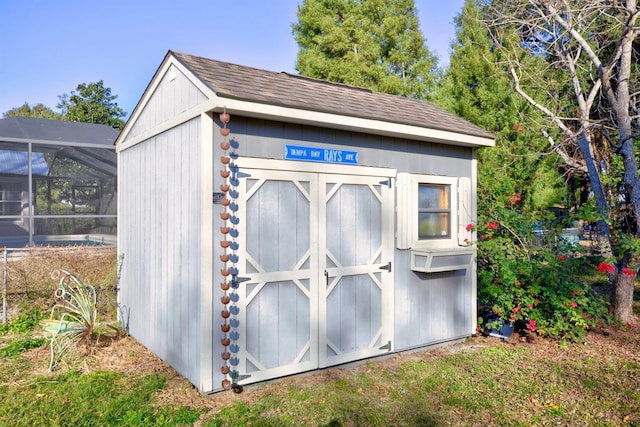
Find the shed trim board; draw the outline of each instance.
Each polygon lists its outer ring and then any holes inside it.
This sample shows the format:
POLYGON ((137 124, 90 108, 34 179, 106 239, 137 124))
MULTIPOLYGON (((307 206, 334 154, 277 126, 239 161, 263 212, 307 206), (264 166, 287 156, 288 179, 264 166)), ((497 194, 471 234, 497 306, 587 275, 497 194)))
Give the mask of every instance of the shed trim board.
POLYGON ((178 116, 133 138, 127 140, 118 146, 118 150, 121 151, 191 119, 203 112, 221 112, 225 110, 231 114, 237 113, 247 117, 258 118, 307 125, 326 127, 348 131, 361 132, 391 137, 402 138, 469 147, 484 146, 493 146, 493 140, 480 137, 439 130, 358 118, 342 116, 326 113, 295 109, 284 107, 267 105, 213 96, 211 100, 186 111, 178 116))
POLYGON ((215 101, 207 101, 207 102, 192 108, 167 121, 160 124, 116 146, 116 150, 119 152, 145 141, 171 129, 189 121, 202 114, 211 112, 215 106, 215 101))
POLYGON ((234 161, 239 168, 256 169, 280 170, 321 173, 329 173, 351 175, 363 175, 387 177, 395 178, 396 174, 396 169, 390 168, 385 168, 361 166, 340 165, 313 163, 295 161, 245 157, 240 157, 234 161))
MULTIPOLYGON (((202 214, 200 227, 201 233, 201 246, 200 279, 201 283, 200 290, 200 301, 203 307, 213 307, 213 286, 214 280, 213 243, 211 225, 214 221, 213 209, 202 209, 202 214)), ((201 343, 200 348, 200 381, 199 386, 200 390, 214 390, 212 373, 213 347, 213 324, 209 310, 201 308, 200 313, 201 326, 199 339, 201 343)), ((200 196, 202 200, 207 200, 213 192, 214 170, 209 160, 213 158, 214 124, 213 118, 208 113, 201 113, 201 151, 202 155, 200 159, 203 178, 200 196)))
POLYGON ((494 146, 493 139, 434 129, 368 119, 307 110, 303 110, 273 105, 268 105, 217 96, 217 111, 221 111, 224 107, 231 114, 238 114, 248 117, 330 128, 358 132, 408 139, 472 147, 479 146, 494 146))

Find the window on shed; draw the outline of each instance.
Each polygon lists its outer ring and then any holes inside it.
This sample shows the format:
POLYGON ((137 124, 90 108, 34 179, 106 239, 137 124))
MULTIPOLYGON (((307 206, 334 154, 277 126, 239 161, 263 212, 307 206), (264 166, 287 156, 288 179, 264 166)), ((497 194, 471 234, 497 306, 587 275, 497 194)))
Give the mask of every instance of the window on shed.
POLYGON ((398 173, 397 179, 398 185, 398 201, 397 212, 398 218, 397 245, 398 249, 438 249, 453 248, 466 245, 471 239, 471 232, 465 228, 472 220, 470 208, 471 204, 470 179, 465 177, 438 176, 417 174, 398 173))
POLYGON ((451 223, 451 202, 450 198, 451 190, 451 186, 446 184, 434 184, 418 183, 418 208, 417 212, 418 218, 418 240, 437 238, 451 238, 451 233, 450 225, 451 223))

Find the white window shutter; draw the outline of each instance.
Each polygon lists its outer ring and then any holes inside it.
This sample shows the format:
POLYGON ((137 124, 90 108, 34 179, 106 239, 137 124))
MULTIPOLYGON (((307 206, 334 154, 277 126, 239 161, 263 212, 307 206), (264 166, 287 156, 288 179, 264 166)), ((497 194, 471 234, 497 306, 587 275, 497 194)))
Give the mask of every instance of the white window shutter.
POLYGON ((411 180, 410 174, 406 173, 397 173, 397 207, 396 205, 397 226, 396 245, 398 249, 409 249, 411 245, 412 233, 411 223, 413 211, 413 202, 411 180))
POLYGON ((473 222, 473 219, 471 209, 471 179, 467 177, 460 177, 458 180, 458 244, 465 247, 472 239, 473 235, 472 231, 467 230, 467 226, 473 222))

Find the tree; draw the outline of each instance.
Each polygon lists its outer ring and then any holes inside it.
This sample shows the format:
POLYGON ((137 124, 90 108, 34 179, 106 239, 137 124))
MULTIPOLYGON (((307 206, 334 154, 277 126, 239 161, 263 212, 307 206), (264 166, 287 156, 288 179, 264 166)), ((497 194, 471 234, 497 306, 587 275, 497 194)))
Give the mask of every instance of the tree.
POLYGON ((517 92, 531 105, 547 117, 546 127, 541 129, 551 148, 560 155, 565 163, 588 176, 598 214, 596 230, 600 249, 604 256, 614 260, 615 268, 606 269, 614 291, 612 307, 615 317, 622 322, 634 323, 632 307, 634 284, 640 262, 640 182, 637 163, 640 123, 638 56, 637 46, 640 18, 637 0, 594 0, 587 2, 579 0, 495 0, 488 2, 485 21, 497 49, 501 51, 517 92), (618 163, 621 176, 616 176, 618 163))
POLYGON ((539 136, 539 114, 515 93, 509 76, 499 64, 502 60, 502 53, 495 49, 486 28, 482 25, 481 10, 474 0, 466 0, 461 13, 454 19, 456 38, 452 43, 450 62, 430 100, 457 115, 493 133, 496 137, 496 147, 479 150, 478 210, 481 221, 494 220, 486 215, 494 211, 493 204, 503 205, 515 194, 519 195, 518 208, 533 221, 547 214, 551 206, 563 203, 565 182, 556 169, 555 156, 541 155, 546 149, 545 140, 539 136))
POLYGON ((25 102, 21 107, 16 107, 9 110, 2 115, 6 118, 11 117, 28 117, 61 120, 63 116, 59 113, 55 112, 51 109, 40 103, 36 104, 32 106, 25 102))
POLYGON ((296 64, 296 69, 305 76, 369 88, 375 91, 423 99, 434 86, 437 58, 427 48, 419 24, 413 0, 396 0, 391 2, 384 0, 305 0, 298 7, 298 23, 293 24, 293 33, 299 46, 296 64))
POLYGON ((71 91, 70 95, 66 94, 59 96, 60 101, 56 106, 61 110, 65 120, 107 125, 120 130, 124 125, 123 117, 125 116, 125 112, 116 104, 117 95, 112 95, 110 88, 104 87, 102 79, 96 83, 80 84, 77 86, 76 91, 71 91))

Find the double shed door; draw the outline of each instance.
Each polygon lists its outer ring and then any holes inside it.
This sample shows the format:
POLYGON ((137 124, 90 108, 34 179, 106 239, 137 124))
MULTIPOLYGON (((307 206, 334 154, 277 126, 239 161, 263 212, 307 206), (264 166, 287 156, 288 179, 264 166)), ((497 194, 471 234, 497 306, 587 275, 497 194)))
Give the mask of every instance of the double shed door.
POLYGON ((247 382, 254 382, 374 356, 391 350, 392 323, 393 193, 389 177, 349 175, 250 169, 242 169, 240 188, 240 215, 239 242, 242 253, 238 267, 240 276, 245 280, 240 287, 239 373, 251 376, 247 382))

